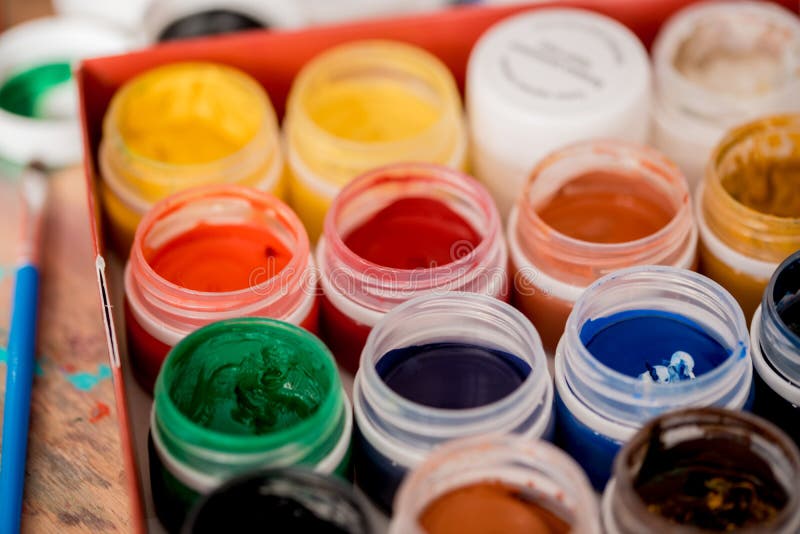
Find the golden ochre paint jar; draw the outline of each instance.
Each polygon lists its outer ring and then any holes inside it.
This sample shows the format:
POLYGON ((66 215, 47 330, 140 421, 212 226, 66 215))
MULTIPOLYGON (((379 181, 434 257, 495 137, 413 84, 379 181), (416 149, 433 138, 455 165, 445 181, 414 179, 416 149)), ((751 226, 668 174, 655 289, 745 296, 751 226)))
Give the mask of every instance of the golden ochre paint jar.
POLYGON ((325 214, 333 198, 343 186, 355 177, 373 168, 392 163, 407 161, 435 163, 464 168, 466 164, 467 140, 460 98, 454 79, 445 65, 431 54, 414 46, 392 41, 361 41, 340 46, 323 53, 306 65, 296 79, 289 95, 285 131, 290 181, 291 204, 304 223, 313 242, 319 237, 325 214))
POLYGON ((130 80, 116 93, 105 116, 99 158, 102 177, 101 194, 115 245, 127 255, 137 225, 144 213, 157 201, 175 192, 194 186, 221 183, 236 183, 279 194, 283 167, 276 116, 268 96, 256 81, 241 71, 222 65, 200 62, 181 62, 152 69, 130 80))
POLYGON ((705 179, 698 189, 696 197, 696 211, 701 240, 701 271, 729 290, 739 302, 748 319, 753 315, 771 275, 781 261, 800 248, 800 114, 789 114, 764 118, 732 130, 715 149, 707 168, 705 179))

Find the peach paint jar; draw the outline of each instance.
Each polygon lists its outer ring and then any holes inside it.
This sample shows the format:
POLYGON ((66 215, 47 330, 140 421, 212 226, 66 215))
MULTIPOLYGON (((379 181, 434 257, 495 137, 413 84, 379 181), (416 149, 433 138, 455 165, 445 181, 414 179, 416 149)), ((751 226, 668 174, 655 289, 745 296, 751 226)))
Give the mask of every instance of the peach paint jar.
POLYGON ((507 230, 511 268, 513 274, 512 301, 535 325, 549 354, 553 354, 573 305, 585 288, 597 279, 613 271, 630 266, 653 264, 692 268, 696 265, 697 230, 693 220, 686 180, 677 167, 658 152, 643 146, 617 140, 598 140, 574 144, 550 154, 536 167, 510 215, 507 230))
POLYGON ((781 262, 800 247, 800 114, 788 114, 763 118, 731 130, 715 149, 707 168, 705 179, 699 186, 695 196, 696 217, 700 235, 700 264, 702 272, 725 287, 739 302, 748 321, 752 318, 772 274, 781 262))
POLYGON ((190 189, 168 197, 147 213, 138 227, 124 276, 126 329, 129 355, 136 379, 150 392, 168 351, 183 338, 200 327, 219 320, 251 316, 273 318, 301 326, 316 334, 317 329, 318 305, 314 267, 307 235, 301 222, 289 207, 271 194, 247 187, 234 185, 217 185, 190 189), (289 257, 285 266, 273 275, 266 265, 252 268, 244 288, 213 290, 215 283, 201 289, 186 287, 163 276, 152 264, 162 250, 179 240, 192 239, 194 230, 216 227, 223 227, 227 233, 204 245, 208 258, 205 265, 184 267, 184 271, 194 270, 201 274, 216 264, 215 279, 223 280, 232 275, 230 270, 220 271, 230 258, 221 257, 224 253, 214 252, 231 246, 255 248, 254 253, 263 252, 264 246, 259 240, 247 239, 248 231, 254 229, 268 233, 272 240, 279 242, 289 257))

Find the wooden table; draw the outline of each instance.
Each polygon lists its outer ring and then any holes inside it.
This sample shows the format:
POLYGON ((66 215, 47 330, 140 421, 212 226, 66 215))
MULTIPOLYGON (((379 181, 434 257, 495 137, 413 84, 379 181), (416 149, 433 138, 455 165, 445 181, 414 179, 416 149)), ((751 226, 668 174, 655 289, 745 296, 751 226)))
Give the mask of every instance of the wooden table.
MULTIPOLYGON (((31 424, 22 528, 24 532, 125 532, 130 530, 129 505, 121 459, 121 451, 93 260, 82 170, 75 167, 52 176, 43 237, 42 291, 38 342, 39 366, 32 393, 31 424)), ((0 181, 0 361, 5 361, 14 265, 20 214, 16 183, 3 177, 0 181)), ((5 383, 6 365, 0 362, 0 406, 5 383)))

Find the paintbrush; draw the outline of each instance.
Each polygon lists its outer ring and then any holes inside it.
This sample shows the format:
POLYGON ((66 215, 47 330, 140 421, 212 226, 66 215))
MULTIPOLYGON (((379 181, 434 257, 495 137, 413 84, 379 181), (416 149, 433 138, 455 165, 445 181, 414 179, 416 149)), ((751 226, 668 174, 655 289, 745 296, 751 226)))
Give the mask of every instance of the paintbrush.
POLYGON ((19 264, 16 271, 8 345, 7 371, 2 434, 2 448, 0 466, 0 534, 15 534, 19 532, 23 497, 32 383, 34 374, 39 275, 39 236, 47 194, 47 175, 43 166, 33 162, 22 172, 21 191, 24 209, 19 264))

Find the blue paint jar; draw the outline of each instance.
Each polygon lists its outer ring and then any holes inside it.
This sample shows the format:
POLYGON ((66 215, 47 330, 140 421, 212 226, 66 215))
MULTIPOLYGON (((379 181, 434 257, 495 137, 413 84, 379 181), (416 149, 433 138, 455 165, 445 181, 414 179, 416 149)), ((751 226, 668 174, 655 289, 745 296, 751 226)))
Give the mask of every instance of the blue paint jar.
POLYGON ((738 410, 747 407, 752 385, 752 369, 746 323, 740 307, 729 293, 712 280, 688 270, 658 266, 640 266, 618 271, 600 279, 586 290, 574 307, 556 351, 555 362, 556 409, 557 413, 556 441, 582 465, 595 487, 600 491, 607 482, 613 461, 620 447, 648 420, 666 411, 687 407, 715 406, 738 410), (674 379, 669 383, 658 383, 655 379, 638 376, 652 368, 668 369, 670 356, 678 351, 694 352, 695 378, 674 379))
POLYGON ((800 349, 800 250, 785 260, 775 271, 763 296, 762 302, 755 314, 751 326, 751 345, 756 387, 754 412, 768 419, 790 435, 800 446, 800 349))
POLYGON ((357 428, 354 453, 356 483, 383 512, 390 512, 397 487, 409 470, 422 462, 434 447, 448 440, 491 433, 516 434, 530 439, 551 437, 553 426, 552 400, 553 390, 545 354, 538 333, 522 314, 507 304, 491 297, 472 293, 448 293, 421 296, 396 307, 377 323, 369 335, 353 385, 354 414, 357 428))

